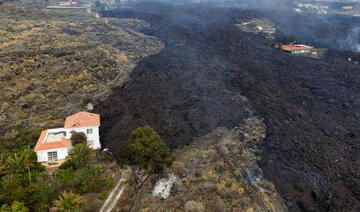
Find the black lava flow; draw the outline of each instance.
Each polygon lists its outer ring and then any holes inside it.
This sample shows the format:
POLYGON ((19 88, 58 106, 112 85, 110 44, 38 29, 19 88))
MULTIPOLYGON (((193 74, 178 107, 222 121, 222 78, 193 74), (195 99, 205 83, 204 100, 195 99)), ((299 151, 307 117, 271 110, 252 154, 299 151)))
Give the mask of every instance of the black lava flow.
MULTIPOLYGON (((220 126, 232 128, 238 125, 243 119, 256 115, 263 118, 267 128, 267 135, 261 147, 263 154, 259 163, 264 171, 265 177, 272 181, 291 211, 319 211, 360 210, 360 79, 360 65, 347 60, 347 57, 360 58, 357 53, 336 51, 323 60, 290 55, 268 46, 265 38, 260 35, 242 32, 233 24, 235 20, 266 16, 266 12, 247 11, 236 9, 181 7, 144 3, 130 9, 121 9, 103 12, 103 16, 118 18, 137 18, 149 22, 152 26, 142 32, 159 38, 167 45, 160 53, 147 57, 138 64, 127 83, 115 91, 107 100, 96 105, 95 111, 101 114, 101 133, 103 146, 110 149, 117 158, 121 157, 123 144, 132 130, 140 126, 149 125, 159 132, 171 149, 184 145, 220 126)), ((324 36, 332 27, 322 27, 324 36)), ((308 19, 299 17, 299 21, 308 19)))

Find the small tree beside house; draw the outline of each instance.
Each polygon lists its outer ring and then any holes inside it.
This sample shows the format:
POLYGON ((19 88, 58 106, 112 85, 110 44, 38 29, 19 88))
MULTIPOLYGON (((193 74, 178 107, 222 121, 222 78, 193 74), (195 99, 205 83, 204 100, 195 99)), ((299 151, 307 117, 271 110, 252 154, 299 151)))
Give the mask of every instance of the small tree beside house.
POLYGON ((87 139, 87 137, 85 133, 83 132, 79 132, 73 131, 71 132, 72 134, 70 138, 71 144, 74 146, 81 143, 86 143, 87 139))

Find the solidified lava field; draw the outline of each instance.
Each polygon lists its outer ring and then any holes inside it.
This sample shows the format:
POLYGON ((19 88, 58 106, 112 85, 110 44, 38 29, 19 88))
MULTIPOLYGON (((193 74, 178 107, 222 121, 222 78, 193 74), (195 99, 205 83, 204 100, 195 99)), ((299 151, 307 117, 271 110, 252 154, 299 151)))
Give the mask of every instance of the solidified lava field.
MULTIPOLYGON (((117 157, 121 157, 121 148, 131 131, 139 126, 147 124, 157 130, 171 148, 186 144, 220 126, 231 128, 237 126, 240 120, 256 114, 264 119, 267 129, 267 134, 262 148, 263 154, 260 163, 266 177, 272 181, 284 199, 290 211, 353 211, 360 210, 360 85, 360 65, 348 61, 340 53, 325 59, 315 59, 290 55, 268 46, 263 36, 242 32, 232 24, 234 19, 259 16, 256 12, 237 9, 205 9, 144 4, 131 9, 103 12, 104 16, 119 18, 140 18, 152 24, 145 34, 157 36, 166 44, 166 48, 158 54, 146 58, 137 65, 128 83, 118 89, 105 101, 97 105, 95 110, 101 114, 102 120, 101 132, 103 146, 111 149, 117 157)), ((346 52, 346 56, 359 57, 358 54, 346 52)))

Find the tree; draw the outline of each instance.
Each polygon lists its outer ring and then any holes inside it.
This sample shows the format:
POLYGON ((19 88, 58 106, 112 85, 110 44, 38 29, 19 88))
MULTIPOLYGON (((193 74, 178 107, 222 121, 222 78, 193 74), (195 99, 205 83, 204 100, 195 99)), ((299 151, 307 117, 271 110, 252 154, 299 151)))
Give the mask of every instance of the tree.
POLYGON ((53 206, 54 206, 53 209, 57 211, 66 212, 71 212, 80 211, 80 208, 81 206, 84 202, 84 198, 78 195, 71 192, 68 193, 64 191, 63 193, 59 195, 59 199, 54 201, 53 206))
POLYGON ((161 172, 165 165, 169 166, 173 163, 174 158, 171 153, 167 150, 166 145, 163 139, 162 140, 155 130, 148 126, 144 126, 136 129, 131 133, 125 146, 125 154, 128 161, 133 164, 136 164, 145 169, 147 169, 152 173, 161 172))
POLYGON ((86 137, 85 133, 81 132, 74 132, 76 131, 72 132, 72 134, 70 139, 71 141, 73 146, 78 145, 76 144, 81 144, 82 142, 82 144, 87 142, 87 135, 86 137))
POLYGON ((29 149, 25 149, 24 151, 18 153, 14 153, 7 158, 5 167, 6 173, 11 173, 13 174, 18 173, 22 173, 26 171, 27 171, 29 183, 31 184, 31 168, 36 167, 37 163, 32 157, 33 151, 29 149))

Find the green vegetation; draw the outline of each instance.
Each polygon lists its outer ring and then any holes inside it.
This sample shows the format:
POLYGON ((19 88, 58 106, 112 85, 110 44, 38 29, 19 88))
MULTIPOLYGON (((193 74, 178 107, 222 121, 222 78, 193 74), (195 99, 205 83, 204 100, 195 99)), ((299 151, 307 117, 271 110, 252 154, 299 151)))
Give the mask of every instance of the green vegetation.
POLYGON ((165 166, 170 166, 174 159, 173 155, 167 150, 166 145, 163 139, 162 140, 155 130, 148 126, 144 126, 136 129, 131 133, 128 139, 127 143, 125 147, 125 151, 127 162, 132 164, 136 164, 152 173, 157 173, 162 171, 165 166))
POLYGON ((57 211, 65 212, 80 211, 80 208, 84 202, 84 201, 83 197, 80 196, 71 192, 67 193, 68 192, 63 192, 60 196, 59 194, 59 199, 54 201, 54 206, 53 208, 57 211))
POLYGON ((60 167, 61 169, 65 169, 71 167, 75 169, 83 168, 87 166, 89 164, 90 160, 90 156, 91 150, 89 146, 85 143, 81 143, 76 145, 70 150, 68 160, 61 165, 60 167))
POLYGON ((29 183, 30 185, 31 183, 31 170, 29 170, 34 168, 39 170, 39 166, 36 160, 36 156, 34 152, 31 150, 27 149, 19 153, 14 153, 8 156, 6 160, 5 167, 5 173, 10 174, 17 174, 27 172, 29 183))
POLYGON ((247 170, 252 170, 262 175, 262 169, 258 166, 256 158, 252 152, 248 152, 248 148, 261 142, 266 132, 265 124, 258 118, 249 119, 236 130, 231 130, 224 128, 219 128, 208 134, 195 140, 190 144, 174 150, 172 154, 176 155, 176 159, 170 167, 165 168, 161 175, 150 175, 147 181, 137 183, 135 188, 141 184, 141 193, 136 189, 131 190, 123 195, 118 205, 117 211, 171 211, 216 211, 282 211, 283 207, 285 212, 288 208, 278 199, 280 196, 276 192, 274 185, 263 178, 249 183, 248 177, 253 177, 252 173, 247 172, 247 170), (152 191, 161 178, 167 178, 172 174, 176 174, 180 178, 174 182, 171 188, 170 197, 166 199, 160 198, 154 198, 152 191))
POLYGON ((2 205, 0 210, 2 211, 0 212, 26 212, 29 210, 23 205, 25 204, 17 201, 15 201, 10 205, 6 204, 2 205))
POLYGON ((70 187, 76 189, 77 193, 84 194, 94 192, 101 192, 105 188, 110 188, 114 185, 111 183, 109 183, 109 179, 112 182, 109 178, 104 178, 102 175, 103 171, 103 167, 99 166, 95 166, 91 168, 83 168, 75 170, 71 167, 64 169, 60 170, 58 174, 58 178, 62 184, 66 187, 70 187))
POLYGON ((62 169, 52 176, 48 176, 45 171, 45 167, 37 163, 36 154, 27 146, 34 146, 36 139, 39 135, 40 130, 33 128, 25 128, 20 131, 13 131, 13 140, 15 144, 11 146, 11 150, 0 146, 0 205, 1 211, 47 211, 51 208, 58 211, 94 211, 94 205, 89 201, 84 202, 84 209, 79 209, 78 204, 73 203, 80 197, 76 194, 98 193, 99 201, 103 198, 107 191, 113 187, 113 183, 112 178, 106 176, 104 170, 103 166, 91 164, 91 150, 86 144, 82 143, 75 145, 70 152, 69 160, 62 165, 62 169), (63 192, 59 197, 59 192, 63 192), (65 209, 75 207, 72 209, 65 209))

